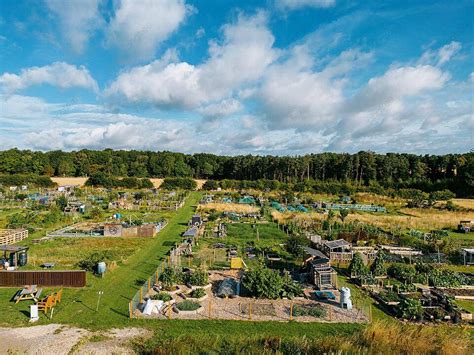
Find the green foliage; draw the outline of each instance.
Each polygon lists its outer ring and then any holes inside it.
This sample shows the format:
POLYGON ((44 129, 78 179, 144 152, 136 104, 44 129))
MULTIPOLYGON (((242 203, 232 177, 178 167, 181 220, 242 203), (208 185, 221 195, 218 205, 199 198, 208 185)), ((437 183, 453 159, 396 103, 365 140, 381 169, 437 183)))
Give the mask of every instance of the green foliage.
POLYGON ((245 273, 243 279, 243 285, 252 295, 258 298, 275 299, 284 297, 291 298, 303 295, 303 290, 301 286, 291 279, 291 277, 287 274, 281 276, 278 271, 270 269, 262 265, 258 265, 257 267, 245 273))
POLYGON ((259 265, 255 269, 248 271, 244 274, 243 283, 244 287, 248 289, 252 295, 258 298, 275 299, 280 298, 282 290, 284 285, 284 281, 277 271, 259 265))
POLYGON ((95 220, 99 220, 103 218, 103 211, 101 208, 97 207, 93 207, 90 211, 89 214, 90 218, 95 220))
POLYGON ((327 313, 326 309, 320 305, 301 305, 295 304, 297 305, 294 305, 292 310, 292 314, 294 317, 307 316, 322 318, 326 317, 327 313))
POLYGON ((412 282, 412 281, 415 277, 417 273, 414 266, 406 264, 399 263, 395 263, 390 265, 388 269, 388 275, 399 280, 403 282, 412 282))
POLYGON ((176 308, 181 311, 194 311, 200 308, 201 306, 198 302, 187 300, 186 300, 176 304, 176 308))
POLYGON ((178 272, 172 267, 166 267, 163 271, 159 276, 159 282, 160 280, 165 288, 169 288, 176 284, 176 283, 180 281, 180 276, 178 272))
POLYGON ((180 178, 165 178, 160 188, 167 190, 174 190, 178 189, 191 190, 195 190, 197 186, 197 183, 191 178, 184 178, 178 177, 180 178))
POLYGON ((384 266, 385 257, 385 253, 381 249, 378 253, 376 258, 371 266, 370 270, 374 276, 381 276, 385 275, 387 271, 385 265, 384 266))
POLYGON ((344 222, 345 218, 349 215, 350 212, 349 209, 341 209, 339 212, 339 216, 342 222, 344 222))
POLYGON ((147 178, 125 177, 122 179, 117 178, 112 175, 102 172, 96 172, 89 177, 85 184, 87 186, 98 186, 108 188, 126 188, 133 189, 148 188, 152 188, 153 186, 152 182, 147 178))
POLYGON ((173 299, 171 295, 169 293, 165 292, 158 292, 158 293, 153 295, 151 298, 153 300, 160 300, 164 302, 167 302, 172 300, 173 299))
POLYGON ((196 270, 189 273, 184 274, 183 279, 184 283, 185 283, 192 286, 204 286, 208 284, 209 282, 208 277, 208 273, 204 270, 196 270))
POLYGON ((423 313, 423 309, 420 300, 416 299, 409 298, 405 299, 402 299, 399 305, 398 306, 398 312, 399 316, 405 319, 412 320, 419 319, 422 315, 423 313))
POLYGON ((364 263, 362 256, 359 252, 358 252, 354 254, 354 255, 349 266, 349 270, 350 274, 356 277, 366 276, 369 272, 369 271, 367 267, 364 263))
POLYGON ((198 299, 205 296, 206 294, 205 290, 201 288, 197 288, 191 292, 191 296, 192 298, 196 298, 198 299))
POLYGON ((97 264, 100 262, 104 262, 111 261, 113 260, 113 256, 111 252, 109 251, 97 251, 92 253, 87 257, 85 258, 80 260, 77 264, 78 267, 84 270, 89 271, 94 273, 97 272, 97 264))
MULTIPOLYGON (((50 178, 49 176, 45 176, 30 174, 26 175, 18 174, 13 175, 0 175, 0 185, 12 186, 31 185, 41 187, 53 187, 55 184, 50 178)), ((1 166, 0 169, 1 172, 1 166)))
POLYGON ((298 258, 304 256, 304 251, 303 246, 305 246, 309 243, 307 238, 303 236, 297 235, 291 235, 288 239, 285 246, 287 251, 294 256, 298 258))
POLYGON ((68 200, 67 199, 63 194, 56 199, 56 204, 61 211, 64 211, 68 204, 68 200))

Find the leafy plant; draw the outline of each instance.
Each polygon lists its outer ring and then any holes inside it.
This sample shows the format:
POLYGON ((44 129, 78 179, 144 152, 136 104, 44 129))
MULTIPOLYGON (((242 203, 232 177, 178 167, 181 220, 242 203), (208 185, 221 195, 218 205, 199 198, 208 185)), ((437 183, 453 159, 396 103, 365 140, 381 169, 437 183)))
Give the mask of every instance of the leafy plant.
POLYGON ((110 251, 99 251, 91 253, 88 257, 80 260, 77 264, 78 267, 85 270, 92 272, 97 272, 97 264, 100 262, 112 261, 113 257, 110 251))
POLYGON ((156 294, 154 294, 151 298, 151 299, 156 300, 160 300, 164 302, 167 302, 172 300, 172 296, 169 293, 165 292, 160 292, 156 294))
POLYGON ((358 277, 366 275, 370 272, 369 271, 367 267, 364 263, 362 256, 358 251, 357 253, 355 253, 351 262, 349 266, 349 270, 350 274, 356 277, 358 277))
POLYGON ((376 258, 371 266, 370 270, 374 276, 381 276, 385 275, 387 271, 385 266, 384 264, 385 258, 385 254, 381 249, 378 253, 376 258))
POLYGON ((322 318, 326 317, 327 313, 326 309, 319 305, 314 306, 312 305, 294 305, 292 309, 292 316, 296 317, 303 316, 310 316, 320 318, 322 318))
POLYGON ((171 287, 176 284, 179 278, 177 273, 175 269, 171 267, 166 267, 163 271, 159 276, 159 281, 161 281, 164 287, 169 289, 171 287))
POLYGON ((206 294, 205 290, 201 288, 197 288, 191 292, 191 297, 194 298, 200 298, 205 296, 206 294))
POLYGON ((277 271, 267 268, 259 264, 256 268, 246 272, 243 278, 243 285, 249 290, 251 294, 259 298, 276 299, 280 298, 284 285, 284 281, 277 271))
POLYGON ((194 311, 200 308, 201 306, 199 303, 195 301, 186 300, 176 304, 176 308, 181 311, 194 311))
POLYGON ((207 285, 209 281, 208 278, 208 273, 204 270, 195 270, 194 272, 188 273, 184 275, 184 282, 189 285, 194 286, 203 286, 207 285))
POLYGON ((422 316, 423 312, 423 308, 419 299, 408 298, 407 299, 403 299, 400 303, 398 307, 398 312, 400 317, 411 320, 418 319, 422 316))

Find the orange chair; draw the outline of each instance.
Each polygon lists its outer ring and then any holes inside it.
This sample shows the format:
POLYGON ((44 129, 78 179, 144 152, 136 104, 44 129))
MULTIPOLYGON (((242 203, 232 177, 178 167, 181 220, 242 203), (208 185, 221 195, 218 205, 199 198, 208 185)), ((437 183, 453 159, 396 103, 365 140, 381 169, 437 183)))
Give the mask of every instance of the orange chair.
POLYGON ((58 304, 56 303, 61 303, 62 296, 63 290, 64 289, 60 289, 59 291, 53 294, 54 300, 54 305, 58 304))
POLYGON ((37 304, 39 312, 41 310, 45 312, 43 313, 47 313, 49 309, 53 308, 55 304, 55 297, 51 295, 50 295, 43 300, 38 302, 37 304))

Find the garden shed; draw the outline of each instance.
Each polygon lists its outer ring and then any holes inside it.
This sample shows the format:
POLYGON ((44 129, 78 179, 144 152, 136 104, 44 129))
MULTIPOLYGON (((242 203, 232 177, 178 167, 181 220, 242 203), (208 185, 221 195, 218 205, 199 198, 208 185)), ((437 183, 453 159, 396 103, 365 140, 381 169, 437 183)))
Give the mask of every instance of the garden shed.
POLYGON ((470 248, 464 248, 463 250, 462 248, 464 265, 474 265, 474 249, 470 248))

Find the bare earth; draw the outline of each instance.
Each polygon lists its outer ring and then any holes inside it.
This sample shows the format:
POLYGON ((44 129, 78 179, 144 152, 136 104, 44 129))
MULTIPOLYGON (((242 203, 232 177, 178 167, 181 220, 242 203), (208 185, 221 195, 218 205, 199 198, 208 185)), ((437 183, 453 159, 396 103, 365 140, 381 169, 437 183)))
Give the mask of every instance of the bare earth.
POLYGON ((65 326, 57 324, 52 324, 22 328, 0 328, 0 354, 33 354, 38 355, 55 354, 55 355, 66 354, 135 354, 129 344, 130 340, 140 337, 146 337, 150 335, 147 330, 136 328, 114 329, 105 332, 95 333, 83 329, 65 326))

